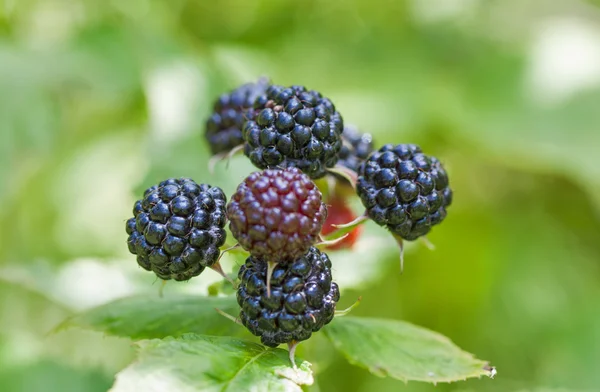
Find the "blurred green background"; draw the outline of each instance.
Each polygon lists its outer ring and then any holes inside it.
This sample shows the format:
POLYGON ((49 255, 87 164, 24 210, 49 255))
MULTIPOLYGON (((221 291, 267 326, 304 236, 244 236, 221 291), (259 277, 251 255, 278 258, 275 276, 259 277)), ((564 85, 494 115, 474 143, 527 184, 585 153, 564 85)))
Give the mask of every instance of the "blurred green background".
MULTIPOLYGON (((207 150, 202 137, 203 125, 217 94, 265 74, 280 84, 300 84, 319 90, 334 101, 346 121, 374 134, 377 144, 412 142, 442 159, 449 172, 455 195, 447 220, 428 236, 437 248, 431 252, 418 242, 407 247, 405 273, 400 276, 396 252, 382 229, 371 226, 355 252, 332 255, 344 307, 363 295, 355 315, 403 319, 433 329, 498 368, 498 378, 435 386, 378 378, 348 364, 329 345, 307 344, 302 355, 316 365, 315 391, 543 391, 600 390, 600 88, 600 11, 593 3, 570 0, 413 0, 197 1, 175 0, 0 0, 0 383, 2 391, 106 391, 115 375, 135 357, 130 341, 77 330, 48 335, 49 331, 71 313, 132 293, 156 294, 155 278, 139 269, 126 249, 124 223, 140 190, 167 177, 191 176, 196 180, 222 186, 229 195, 251 169, 241 156, 212 176, 206 172, 207 150)), ((167 285, 166 294, 178 290, 201 293, 219 277, 211 271, 180 287, 167 285)))

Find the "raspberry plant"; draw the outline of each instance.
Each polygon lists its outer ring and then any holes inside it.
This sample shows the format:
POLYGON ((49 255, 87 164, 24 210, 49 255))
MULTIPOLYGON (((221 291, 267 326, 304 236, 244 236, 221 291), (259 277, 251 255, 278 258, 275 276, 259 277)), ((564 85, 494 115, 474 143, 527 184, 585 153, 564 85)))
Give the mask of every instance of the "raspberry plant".
MULTIPOLYGON (((347 316, 357 302, 344 294, 344 287, 335 283, 336 273, 354 267, 336 251, 352 252, 363 241, 361 224, 369 220, 389 230, 391 243, 420 239, 444 220, 453 195, 442 163, 413 144, 386 145, 375 151, 371 136, 346 126, 331 100, 317 92, 300 86, 284 87, 261 82, 246 84, 218 98, 204 134, 212 152, 222 158, 242 149, 251 163, 264 171, 253 172, 235 189, 223 189, 186 178, 168 179, 147 189, 133 208, 133 217, 126 221, 127 245, 139 265, 163 280, 188 281, 210 267, 226 279, 222 284, 212 285, 207 295, 130 296, 90 310, 63 322, 62 327, 79 326, 135 340, 139 358, 117 375, 113 391, 154 390, 300 390, 314 381, 311 351, 325 339, 351 362, 377 375, 405 381, 450 382, 486 375, 493 377, 497 371, 486 362, 476 359, 439 334, 402 321, 347 316), (360 200, 367 211, 357 217, 350 207, 352 200, 360 200), (233 265, 232 274, 226 275, 219 259, 224 255, 233 265), (168 382, 166 389, 159 388, 160 382, 168 382), (277 347, 286 343, 289 351, 277 347), (227 220, 231 233, 225 231, 227 220)), ((369 262, 377 264, 378 252, 372 252, 369 262)), ((393 303, 393 298, 379 299, 393 303)))

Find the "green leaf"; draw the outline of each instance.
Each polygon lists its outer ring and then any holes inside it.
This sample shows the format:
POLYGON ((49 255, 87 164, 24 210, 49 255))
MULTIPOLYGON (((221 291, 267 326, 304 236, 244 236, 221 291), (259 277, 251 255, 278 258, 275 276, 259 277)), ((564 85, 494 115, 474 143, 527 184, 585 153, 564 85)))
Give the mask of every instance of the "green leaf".
POLYGON ((301 391, 300 385, 310 385, 314 382, 309 362, 302 361, 297 370, 291 367, 287 351, 280 349, 273 349, 244 340, 228 337, 205 336, 189 334, 177 339, 151 340, 139 342, 140 350, 138 360, 118 374, 112 392, 145 391, 149 392, 174 391, 184 392, 203 391, 301 391))
POLYGON ((41 360, 23 365, 15 366, 14 363, 9 364, 3 363, 0 369, 0 383, 5 391, 20 392, 35 391, 56 392, 73 391, 102 392, 107 390, 111 386, 112 379, 109 375, 98 369, 90 369, 78 367, 72 367, 58 361, 54 361, 46 359, 41 360))
POLYGON ((327 335, 337 349, 345 355, 351 363, 367 369, 374 374, 383 377, 387 376, 404 381, 449 382, 486 375, 493 377, 495 370, 489 366, 487 362, 476 359, 472 355, 461 350, 446 337, 426 329, 402 321, 351 317, 341 317, 334 320, 325 330, 327 335))
POLYGON ((120 299, 92 309, 68 319, 57 328, 59 330, 71 327, 79 327, 103 332, 107 334, 135 339, 161 338, 169 336, 179 336, 186 333, 192 333, 230 335, 240 332, 241 327, 216 312, 216 307, 232 315, 237 315, 239 308, 234 297, 209 297, 186 295, 178 295, 161 298, 149 296, 137 296, 120 299))

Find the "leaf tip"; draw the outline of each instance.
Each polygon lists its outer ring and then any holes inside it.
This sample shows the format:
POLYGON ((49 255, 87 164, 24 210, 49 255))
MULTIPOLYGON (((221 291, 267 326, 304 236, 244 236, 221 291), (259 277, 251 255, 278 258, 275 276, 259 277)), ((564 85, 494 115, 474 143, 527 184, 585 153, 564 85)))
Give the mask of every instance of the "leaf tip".
POLYGON ((488 364, 486 364, 483 368, 487 373, 487 374, 492 380, 497 375, 497 371, 495 367, 488 364))
MULTIPOLYGON (((387 377, 389 374, 388 370, 383 366, 379 365, 375 365, 370 369, 372 373, 380 377, 387 377)), ((402 380, 406 383, 408 381, 405 379, 402 380)))

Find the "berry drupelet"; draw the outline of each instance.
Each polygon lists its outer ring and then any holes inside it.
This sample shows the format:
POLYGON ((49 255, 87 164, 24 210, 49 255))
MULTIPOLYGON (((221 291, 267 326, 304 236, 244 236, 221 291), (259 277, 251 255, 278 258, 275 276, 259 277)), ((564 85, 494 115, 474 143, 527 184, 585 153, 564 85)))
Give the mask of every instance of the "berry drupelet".
POLYGON ((343 143, 339 156, 338 164, 356 172, 362 162, 364 162, 374 150, 374 145, 372 136, 369 133, 361 134, 355 126, 346 126, 342 135, 343 143))
POLYGON ((192 179, 183 178, 179 179, 169 179, 147 189, 142 200, 136 202, 133 209, 134 217, 129 219, 126 224, 129 251, 137 256, 138 264, 145 269, 154 272, 160 279, 169 280, 186 281, 199 274, 207 267, 213 267, 217 263, 220 253, 220 247, 225 243, 226 235, 224 228, 226 221, 226 196, 220 188, 204 184, 197 184, 192 179))
POLYGON ((342 145, 343 120, 331 101, 314 90, 308 91, 305 87, 299 86, 285 87, 277 85, 272 85, 267 88, 266 93, 258 97, 243 130, 243 138, 246 143, 244 152, 255 166, 262 169, 276 167, 297 167, 314 179, 322 177, 326 174, 326 169, 336 165, 342 145))
POLYGON ((295 259, 305 253, 317 240, 327 214, 326 208, 319 190, 309 177, 296 168, 268 169, 262 172, 253 172, 238 186, 237 190, 232 196, 227 208, 227 215, 230 221, 230 230, 241 246, 255 257, 262 258, 267 261, 277 263, 295 259))
POLYGON ((251 83, 245 84, 226 94, 221 95, 214 104, 213 113, 206 122, 205 137, 209 145, 213 155, 226 153, 243 143, 242 129, 247 117, 246 111, 253 107, 254 102, 257 97, 264 93, 268 85, 268 81, 264 78, 255 83, 251 83))
POLYGON ((446 216, 446 209, 452 202, 452 192, 449 187, 448 176, 441 163, 436 158, 425 155, 418 146, 411 144, 389 145, 384 146, 378 151, 371 155, 358 169, 357 193, 366 209, 369 217, 379 225, 387 227, 395 236, 405 240, 414 240, 428 233, 433 225, 441 223, 446 216))
POLYGON ((327 255, 312 246, 306 254, 287 264, 280 264, 273 270, 271 280, 271 293, 267 296, 267 261, 251 255, 239 271, 240 284, 237 293, 237 301, 241 308, 240 319, 243 325, 253 334, 260 337, 263 344, 272 347, 285 343, 295 343, 305 340, 333 319, 336 305, 340 296, 337 284, 332 282, 331 263, 327 255))

